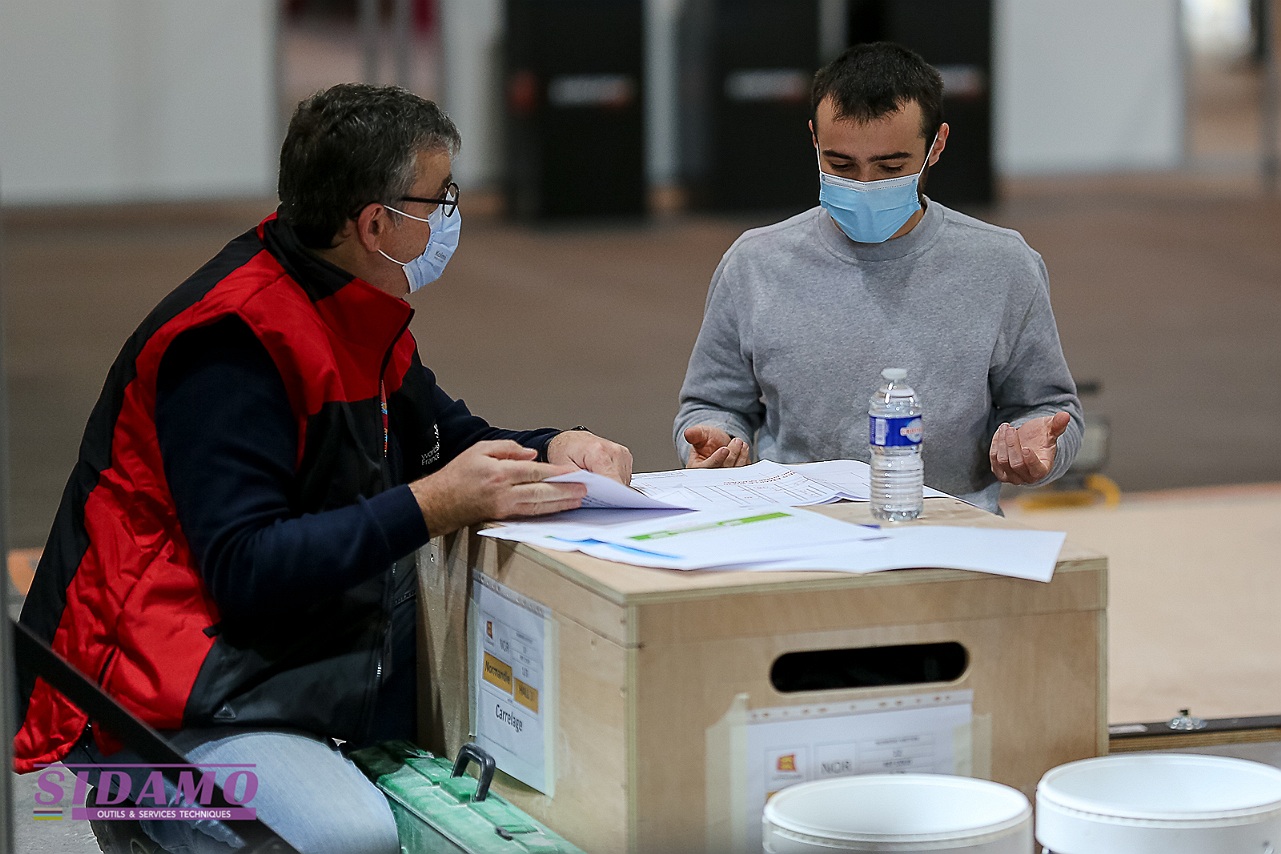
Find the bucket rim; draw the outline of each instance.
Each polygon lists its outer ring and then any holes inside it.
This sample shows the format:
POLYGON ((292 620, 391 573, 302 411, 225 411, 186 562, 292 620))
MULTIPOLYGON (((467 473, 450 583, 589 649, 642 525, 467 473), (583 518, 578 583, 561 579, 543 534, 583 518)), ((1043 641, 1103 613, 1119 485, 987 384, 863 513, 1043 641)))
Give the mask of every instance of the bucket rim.
POLYGON ((1124 824, 1139 823, 1157 826, 1193 827, 1237 824, 1247 820, 1281 813, 1281 769, 1251 760, 1202 754, 1170 754, 1148 755, 1126 754, 1079 760, 1055 767, 1043 776, 1036 789, 1037 810, 1047 807, 1082 817, 1092 817, 1108 823, 1124 824), (1270 800, 1261 795, 1258 802, 1216 809, 1165 809, 1153 807, 1118 807, 1103 800, 1062 791, 1058 785, 1064 779, 1088 770, 1094 770, 1109 765, 1167 767, 1190 765, 1247 770, 1260 778, 1271 778, 1278 792, 1270 800))
MULTIPOLYGON (((835 842, 864 843, 883 845, 964 842, 970 844, 990 841, 1011 835, 1026 826, 1030 827, 1033 813, 1031 803, 1023 793, 1007 785, 984 779, 940 774, 916 773, 890 774, 858 775, 806 782, 783 789, 766 803, 762 821, 797 840, 831 844, 835 842), (910 832, 885 833, 869 831, 853 831, 797 821, 779 813, 782 804, 811 792, 835 788, 867 788, 875 785, 899 787, 929 785, 937 789, 960 789, 998 794, 1020 805, 1019 811, 1008 818, 986 824, 957 829, 914 833, 910 832)), ((896 850, 887 846, 886 851, 896 850)))

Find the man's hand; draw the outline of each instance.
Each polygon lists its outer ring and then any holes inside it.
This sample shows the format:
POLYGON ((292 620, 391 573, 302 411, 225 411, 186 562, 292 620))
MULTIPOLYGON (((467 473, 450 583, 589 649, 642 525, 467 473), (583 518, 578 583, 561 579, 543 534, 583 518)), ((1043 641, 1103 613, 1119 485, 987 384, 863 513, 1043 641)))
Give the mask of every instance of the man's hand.
POLYGON ((1045 478, 1053 466, 1057 451, 1057 441, 1071 421, 1068 412, 1059 412, 1052 416, 1046 416, 1032 419, 1016 428, 1008 423, 1000 424, 993 437, 990 448, 990 459, 991 469, 1000 482, 1026 486, 1045 478))
POLYGON ((586 494, 586 485, 571 483, 544 483, 545 478, 574 471, 572 466, 537 463, 536 452, 509 440, 478 442, 457 456, 439 471, 416 481, 410 485, 432 536, 441 536, 479 522, 522 516, 536 516, 578 508, 586 494))
POLYGON ((746 466, 750 461, 750 450, 748 444, 740 438, 732 438, 721 428, 706 424, 697 424, 689 427, 683 433, 684 439, 692 446, 686 461, 686 468, 713 468, 746 466))
POLYGON ((547 447, 547 456, 550 463, 558 465, 569 465, 617 480, 627 486, 631 481, 633 460, 630 450, 624 446, 582 430, 572 430, 562 432, 553 437, 547 447))

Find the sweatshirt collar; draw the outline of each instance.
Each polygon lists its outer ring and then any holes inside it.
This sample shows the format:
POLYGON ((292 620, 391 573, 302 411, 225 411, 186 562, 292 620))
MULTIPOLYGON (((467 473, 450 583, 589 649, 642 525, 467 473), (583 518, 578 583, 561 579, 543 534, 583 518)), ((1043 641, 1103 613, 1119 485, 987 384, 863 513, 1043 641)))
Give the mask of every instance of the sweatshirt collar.
POLYGON ((850 240, 840 229, 825 209, 820 209, 815 221, 822 241, 836 256, 853 261, 888 261, 903 258, 919 252, 931 245, 937 238, 943 225, 944 215, 942 206, 926 198, 925 214, 911 231, 901 237, 888 240, 878 244, 863 244, 850 240))

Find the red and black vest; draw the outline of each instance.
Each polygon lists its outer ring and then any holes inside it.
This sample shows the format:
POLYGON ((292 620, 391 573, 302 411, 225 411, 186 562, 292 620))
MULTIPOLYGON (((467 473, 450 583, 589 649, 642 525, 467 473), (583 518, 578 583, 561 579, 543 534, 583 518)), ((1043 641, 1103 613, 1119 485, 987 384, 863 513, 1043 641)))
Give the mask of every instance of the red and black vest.
MULTIPOLYGON (((430 400, 434 379, 426 380, 408 326, 412 311, 408 304, 302 251, 289 227, 272 217, 235 240, 158 305, 125 344, 112 367, 93 411, 21 619, 65 658, 140 718, 161 730, 212 724, 294 726, 338 737, 357 738, 369 724, 376 694, 375 669, 386 639, 390 608, 389 574, 379 574, 299 618, 282 602, 279 617, 230 642, 219 634, 219 617, 177 519, 161 462, 154 417, 157 372, 168 345, 182 332, 233 315, 245 323, 265 346, 285 385, 298 430, 297 511, 304 514, 340 507, 388 489, 379 385, 384 384, 393 419, 403 427, 406 459, 422 461, 402 474, 407 482, 444 464, 430 400)), ((20 664, 20 726, 14 741, 15 767, 21 773, 62 758, 84 733, 88 717, 20 664)))

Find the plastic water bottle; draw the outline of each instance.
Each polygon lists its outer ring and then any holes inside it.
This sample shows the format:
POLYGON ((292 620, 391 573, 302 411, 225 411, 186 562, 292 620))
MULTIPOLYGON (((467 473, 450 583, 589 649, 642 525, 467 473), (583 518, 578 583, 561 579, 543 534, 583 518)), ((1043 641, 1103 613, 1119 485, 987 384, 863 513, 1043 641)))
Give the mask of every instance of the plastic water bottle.
POLYGON ((892 521, 917 519, 923 509, 922 410, 919 398, 906 381, 907 371, 900 368, 887 368, 881 372, 885 382, 878 388, 869 403, 869 448, 871 475, 871 508, 874 518, 892 521))

